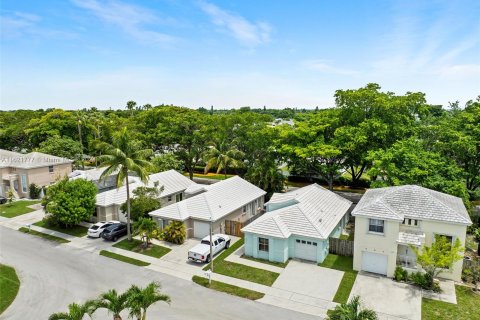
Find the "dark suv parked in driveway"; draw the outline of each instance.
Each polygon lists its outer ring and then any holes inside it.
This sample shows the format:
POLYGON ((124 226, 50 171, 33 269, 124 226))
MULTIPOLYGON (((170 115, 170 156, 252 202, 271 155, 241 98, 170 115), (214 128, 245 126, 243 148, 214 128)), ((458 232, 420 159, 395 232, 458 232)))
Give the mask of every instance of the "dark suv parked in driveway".
POLYGON ((7 198, 6 198, 2 196, 0 196, 0 204, 5 204, 7 202, 7 198))
POLYGON ((127 234, 127 225, 122 223, 115 223, 108 227, 103 231, 101 235, 103 239, 113 241, 117 241, 117 239, 127 234))

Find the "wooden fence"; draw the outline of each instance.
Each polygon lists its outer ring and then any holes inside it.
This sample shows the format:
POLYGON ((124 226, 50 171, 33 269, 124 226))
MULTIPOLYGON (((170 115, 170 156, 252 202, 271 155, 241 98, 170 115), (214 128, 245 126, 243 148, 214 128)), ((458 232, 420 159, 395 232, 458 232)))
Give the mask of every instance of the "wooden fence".
POLYGON ((241 237, 243 237, 243 233, 240 230, 245 226, 252 222, 261 216, 264 212, 265 211, 262 211, 257 214, 249 219, 243 222, 234 221, 230 220, 225 220, 225 234, 230 235, 241 237))
POLYGON ((353 256, 354 242, 350 240, 344 240, 336 238, 329 238, 329 253, 336 254, 342 256, 353 256))

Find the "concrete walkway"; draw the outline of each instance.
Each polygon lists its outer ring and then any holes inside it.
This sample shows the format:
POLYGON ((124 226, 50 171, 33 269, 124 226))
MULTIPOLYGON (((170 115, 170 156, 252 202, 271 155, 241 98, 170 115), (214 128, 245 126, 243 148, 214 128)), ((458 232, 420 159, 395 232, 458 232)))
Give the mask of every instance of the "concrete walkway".
POLYGON ((422 290, 422 297, 430 299, 437 300, 454 304, 457 304, 455 285, 454 281, 448 280, 440 280, 439 283, 442 292, 438 293, 430 291, 422 290))
MULTIPOLYGON (((150 263, 146 268, 153 271, 159 272, 190 281, 194 275, 205 277, 204 264, 190 263, 186 261, 186 256, 183 251, 188 250, 196 240, 190 239, 183 245, 174 245, 155 240, 153 243, 172 248, 171 252, 160 258, 156 258, 122 249, 113 247, 114 243, 98 239, 93 239, 86 237, 77 237, 33 225, 33 223, 41 220, 44 214, 42 209, 10 219, 0 221, 0 225, 16 230, 29 224, 33 230, 71 241, 63 245, 77 248, 97 254, 102 250, 105 250, 142 261, 150 263)), ((264 298, 257 300, 259 302, 311 315, 317 316, 321 319, 325 318, 327 310, 335 307, 336 303, 297 292, 281 288, 271 287, 215 273, 212 276, 212 280, 220 281, 228 284, 263 293, 265 294, 264 298)), ((285 269, 274 266, 241 258, 243 247, 227 258, 227 261, 238 263, 275 272, 282 273, 285 269)), ((240 238, 231 239, 235 242, 240 238)))

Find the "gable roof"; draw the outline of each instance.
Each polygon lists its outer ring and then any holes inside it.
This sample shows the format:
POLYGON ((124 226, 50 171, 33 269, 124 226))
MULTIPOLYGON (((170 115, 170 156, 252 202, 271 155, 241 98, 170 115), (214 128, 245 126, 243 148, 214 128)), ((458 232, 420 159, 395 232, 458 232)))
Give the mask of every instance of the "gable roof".
POLYGON ((303 236, 316 238, 327 239, 332 232, 349 209, 352 203, 348 200, 316 184, 311 185, 283 194, 283 197, 272 197, 274 203, 293 201, 296 202, 289 206, 268 212, 242 229, 243 232, 247 232, 261 234, 281 238, 287 238, 293 235, 303 236))
MULTIPOLYGON (((149 175, 149 179, 147 184, 145 184, 135 177, 129 177, 130 185, 129 183, 131 193, 137 188, 142 186, 153 187, 157 181, 158 185, 164 188, 159 197, 165 197, 177 193, 182 192, 190 186, 196 183, 174 170, 171 170, 149 175)), ((103 192, 97 194, 96 199, 96 205, 106 207, 115 204, 120 205, 127 201, 126 189, 125 185, 117 189, 114 189, 103 192)))
POLYGON ((205 192, 163 208, 150 212, 151 216, 183 221, 189 218, 193 218, 203 220, 210 220, 210 216, 215 221, 227 215, 260 197, 264 196, 266 192, 247 181, 237 176, 235 176, 208 186, 205 192))
POLYGON ((375 218, 403 221, 404 217, 413 218, 417 218, 420 220, 430 220, 469 225, 472 223, 463 202, 460 198, 419 186, 413 185, 406 185, 402 186, 398 186, 374 189, 368 189, 351 214, 357 216, 363 216, 375 218))
POLYGON ((0 167, 9 167, 25 169, 35 168, 63 164, 68 164, 73 162, 73 160, 68 159, 47 154, 39 152, 33 152, 25 154, 15 152, 2 149, 0 149, 0 167))

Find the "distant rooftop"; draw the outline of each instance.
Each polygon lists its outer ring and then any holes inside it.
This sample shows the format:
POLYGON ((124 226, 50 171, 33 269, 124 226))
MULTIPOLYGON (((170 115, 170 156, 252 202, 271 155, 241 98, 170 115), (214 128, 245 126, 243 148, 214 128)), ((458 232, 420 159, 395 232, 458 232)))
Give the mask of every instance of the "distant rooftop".
POLYGON ((26 169, 42 167, 54 165, 67 164, 71 163, 74 161, 69 159, 38 152, 33 152, 25 154, 15 152, 2 149, 0 149, 0 167, 8 167, 26 169))

